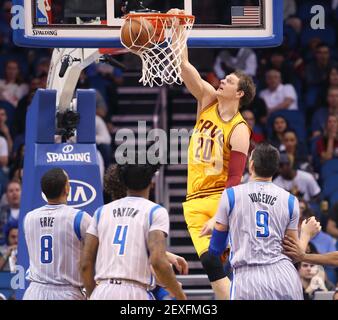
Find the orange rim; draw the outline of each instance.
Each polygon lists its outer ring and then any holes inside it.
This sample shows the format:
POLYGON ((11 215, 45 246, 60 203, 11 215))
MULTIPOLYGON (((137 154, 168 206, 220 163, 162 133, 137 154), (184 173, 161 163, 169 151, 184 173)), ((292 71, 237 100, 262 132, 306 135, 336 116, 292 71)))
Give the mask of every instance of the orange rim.
POLYGON ((180 19, 182 24, 186 24, 185 21, 187 19, 193 23, 194 23, 195 17, 196 16, 190 15, 176 14, 156 13, 130 13, 122 17, 123 19, 140 18, 145 18, 150 20, 155 19, 161 18, 162 19, 168 19, 173 18, 175 17, 180 19))

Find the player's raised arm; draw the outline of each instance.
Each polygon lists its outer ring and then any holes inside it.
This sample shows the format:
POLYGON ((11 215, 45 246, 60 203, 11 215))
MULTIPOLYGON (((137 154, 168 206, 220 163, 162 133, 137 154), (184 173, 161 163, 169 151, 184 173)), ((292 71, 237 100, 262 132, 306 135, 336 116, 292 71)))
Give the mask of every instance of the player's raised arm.
POLYGON ((81 259, 80 270, 83 281, 86 291, 87 297, 90 297, 96 285, 94 278, 95 274, 95 265, 98 248, 99 242, 97 237, 91 234, 87 234, 85 239, 85 243, 81 259))
MULTIPOLYGON (((216 100, 216 91, 214 87, 202 78, 196 68, 189 62, 188 55, 188 49, 186 43, 182 55, 181 72, 181 76, 189 92, 197 99, 198 103, 198 113, 205 107, 209 105, 216 100)), ((167 12, 173 14, 185 14, 184 10, 176 9, 172 9, 167 12)), ((183 32, 182 26, 178 25, 177 24, 178 32, 183 32)))
POLYGON ((157 230, 149 232, 148 244, 148 248, 150 253, 150 262, 154 270, 159 281, 170 293, 174 297, 179 300, 186 300, 186 297, 180 285, 177 280, 172 268, 166 256, 166 241, 164 232, 157 230))
POLYGON ((196 68, 189 62, 188 55, 188 50, 186 45, 182 56, 181 75, 183 80, 189 92, 197 99, 198 103, 199 112, 204 108, 216 100, 216 91, 214 87, 206 81, 202 79, 202 78, 196 68))

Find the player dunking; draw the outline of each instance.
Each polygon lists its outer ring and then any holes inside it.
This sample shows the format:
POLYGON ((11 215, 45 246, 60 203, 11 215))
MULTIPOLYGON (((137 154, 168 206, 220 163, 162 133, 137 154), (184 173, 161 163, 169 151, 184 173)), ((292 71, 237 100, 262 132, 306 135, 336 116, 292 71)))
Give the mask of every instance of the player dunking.
POLYGON ((92 223, 87 232, 81 271, 87 292, 91 300, 142 300, 153 299, 148 291, 155 287, 155 280, 152 274, 151 267, 152 266, 160 283, 169 291, 172 296, 178 299, 186 299, 166 256, 166 238, 169 228, 169 217, 166 209, 148 200, 152 177, 157 169, 152 165, 125 165, 120 168, 122 182, 127 188, 127 197, 112 202, 98 209, 95 214, 92 223))
MULTIPOLYGON (((183 54, 181 67, 182 71, 181 75, 185 85, 190 92, 197 100, 198 104, 196 125, 190 142, 188 164, 188 180, 186 201, 183 205, 185 219, 196 251, 208 276, 217 299, 224 299, 228 297, 229 281, 226 277, 221 258, 208 255, 210 237, 200 237, 214 225, 214 217, 222 193, 225 187, 235 186, 240 183, 245 166, 250 142, 250 129, 239 112, 241 106, 249 104, 254 98, 256 91, 252 78, 241 72, 234 72, 221 81, 218 90, 202 79, 197 70, 189 63, 187 49, 183 54)), ((172 9, 168 13, 185 13, 181 10, 172 9)))
MULTIPOLYGON (((238 300, 303 300, 302 286, 298 274, 290 259, 282 253, 282 241, 285 235, 289 236, 298 242, 299 203, 296 197, 272 183, 272 176, 277 172, 279 165, 279 153, 277 149, 268 144, 264 143, 257 146, 252 153, 249 162, 249 170, 252 178, 249 183, 226 189, 223 193, 216 216, 216 223, 210 243, 209 254, 217 256, 221 255, 230 239, 232 251, 230 261, 234 271, 231 292, 231 299, 238 300)), ((311 237, 321 230, 319 224, 314 218, 302 225, 302 234, 300 245, 304 249, 311 237)))
POLYGON ((85 296, 81 291, 83 284, 81 279, 79 270, 80 266, 80 258, 83 245, 82 241, 91 222, 91 217, 83 211, 74 209, 66 205, 68 195, 70 188, 68 176, 65 171, 59 168, 55 168, 50 170, 44 174, 41 180, 41 188, 48 200, 48 204, 32 211, 27 214, 24 220, 24 230, 29 256, 29 276, 30 284, 23 298, 25 300, 84 300, 85 296))

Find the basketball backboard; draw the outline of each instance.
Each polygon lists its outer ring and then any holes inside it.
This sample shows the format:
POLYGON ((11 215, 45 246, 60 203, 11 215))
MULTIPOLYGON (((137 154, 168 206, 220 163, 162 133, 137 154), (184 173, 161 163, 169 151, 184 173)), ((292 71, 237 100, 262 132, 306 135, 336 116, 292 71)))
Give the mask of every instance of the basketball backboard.
MULTIPOLYGON (((19 46, 62 48, 66 47, 91 48, 102 48, 121 47, 120 38, 120 28, 123 22, 122 0, 13 0, 13 5, 23 7, 24 19, 24 28, 14 30, 14 41, 19 46)), ((196 19, 194 27, 190 34, 188 42, 189 47, 262 47, 277 46, 282 42, 283 34, 283 0, 210 0, 206 1, 196 0, 144 0, 143 5, 148 8, 165 12, 171 8, 178 8, 185 9, 186 13, 194 15, 196 19)), ((13 14, 19 11, 13 10, 13 14)))

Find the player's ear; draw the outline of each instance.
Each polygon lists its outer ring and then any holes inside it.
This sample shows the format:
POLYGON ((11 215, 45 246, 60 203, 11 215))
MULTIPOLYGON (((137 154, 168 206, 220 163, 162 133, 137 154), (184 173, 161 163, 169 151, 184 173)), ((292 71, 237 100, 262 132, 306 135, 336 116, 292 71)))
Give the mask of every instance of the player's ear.
POLYGON ((250 159, 249 162, 249 173, 251 176, 254 172, 254 168, 253 163, 254 163, 252 159, 250 159))
POLYGON ((243 96, 244 97, 245 94, 243 90, 238 90, 236 96, 237 94, 237 96, 240 100, 243 96))
POLYGON ((64 191, 67 197, 68 197, 70 190, 70 184, 68 178, 67 180, 64 191))

